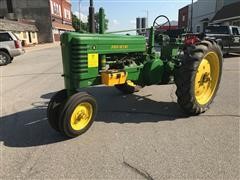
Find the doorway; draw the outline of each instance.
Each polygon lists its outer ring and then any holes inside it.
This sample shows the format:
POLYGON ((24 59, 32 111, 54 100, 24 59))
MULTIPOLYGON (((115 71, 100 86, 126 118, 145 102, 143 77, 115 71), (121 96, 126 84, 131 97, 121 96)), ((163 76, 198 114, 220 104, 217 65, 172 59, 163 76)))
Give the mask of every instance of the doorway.
POLYGON ((33 43, 32 42, 31 32, 28 32, 29 42, 29 43, 33 43))

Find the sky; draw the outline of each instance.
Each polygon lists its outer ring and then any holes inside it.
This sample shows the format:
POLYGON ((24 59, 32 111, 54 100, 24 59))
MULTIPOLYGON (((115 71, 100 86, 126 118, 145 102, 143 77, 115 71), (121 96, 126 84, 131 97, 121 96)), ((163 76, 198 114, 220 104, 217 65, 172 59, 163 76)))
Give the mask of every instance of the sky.
MULTIPOLYGON (((191 0, 94 0, 95 11, 98 11, 100 7, 104 8, 107 19, 109 19, 109 26, 108 31, 115 31, 122 30, 131 29, 135 28, 136 24, 136 17, 146 17, 148 11, 149 17, 149 27, 153 23, 154 19, 159 15, 166 15, 170 20, 170 21, 174 20, 178 21, 178 10, 183 7, 191 3, 191 0)), ((80 6, 81 18, 84 22, 87 20, 89 0, 80 0, 80 6)), ((79 16, 79 0, 72 0, 72 9, 73 13, 79 16)))

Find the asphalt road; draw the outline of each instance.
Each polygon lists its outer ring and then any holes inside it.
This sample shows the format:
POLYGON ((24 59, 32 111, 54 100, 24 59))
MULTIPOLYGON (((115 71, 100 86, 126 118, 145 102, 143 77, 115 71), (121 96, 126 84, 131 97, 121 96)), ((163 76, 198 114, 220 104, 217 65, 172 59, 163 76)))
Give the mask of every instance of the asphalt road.
POLYGON ((88 90, 97 98, 100 108, 95 122, 88 132, 77 138, 68 140, 50 128, 47 121, 46 114, 47 103, 52 95, 63 88, 62 69, 60 48, 49 48, 30 52, 16 58, 12 64, 0 68, 1 78, 1 99, 2 103, 0 125, 0 179, 26 178, 33 179, 41 179, 45 178, 56 179, 74 178, 87 179, 221 179, 239 179, 239 146, 240 94, 240 56, 233 56, 225 59, 222 82, 216 99, 210 110, 206 113, 197 117, 185 117, 176 103, 175 90, 175 85, 145 87, 142 91, 134 95, 124 96, 113 88, 97 87, 88 90))

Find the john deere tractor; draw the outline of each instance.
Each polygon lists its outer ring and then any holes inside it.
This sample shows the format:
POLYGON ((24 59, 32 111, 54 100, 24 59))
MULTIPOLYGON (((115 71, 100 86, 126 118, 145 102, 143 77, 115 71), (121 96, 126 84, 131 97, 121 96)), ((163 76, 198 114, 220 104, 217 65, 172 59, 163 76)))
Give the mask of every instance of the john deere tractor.
POLYGON ((176 93, 180 107, 189 115, 198 115, 208 110, 217 92, 221 78, 222 68, 222 53, 216 42, 209 40, 202 40, 193 44, 186 44, 181 34, 177 34, 170 30, 170 23, 167 17, 163 16, 157 17, 152 26, 148 31, 148 37, 137 35, 128 35, 110 34, 104 32, 104 11, 101 7, 99 14, 99 33, 88 33, 68 32, 61 35, 61 40, 62 58, 64 74, 65 89, 58 92, 51 98, 47 110, 48 120, 52 128, 69 137, 75 137, 87 131, 92 124, 97 114, 97 103, 94 97, 81 89, 103 84, 107 86, 114 86, 123 93, 130 94, 140 90, 144 86, 175 83, 177 87, 176 93), (163 30, 157 21, 161 18, 166 18, 169 25, 169 30, 163 30))

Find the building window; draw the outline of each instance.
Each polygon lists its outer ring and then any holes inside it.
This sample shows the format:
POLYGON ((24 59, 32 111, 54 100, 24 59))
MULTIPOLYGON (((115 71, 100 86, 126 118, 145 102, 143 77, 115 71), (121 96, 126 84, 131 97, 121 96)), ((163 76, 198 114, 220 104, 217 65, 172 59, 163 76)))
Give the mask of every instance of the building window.
POLYGON ((182 22, 185 22, 185 15, 183 15, 182 18, 182 22))
POLYGON ((13 5, 12 0, 7 0, 7 7, 8 13, 13 13, 13 5))
POLYGON ((65 9, 64 10, 64 18, 71 20, 69 19, 71 19, 71 15, 69 10, 65 9))
POLYGON ((52 8, 52 14, 56 15, 61 17, 62 16, 61 11, 61 6, 60 5, 56 3, 51 1, 51 7, 52 5, 51 10, 52 8))

